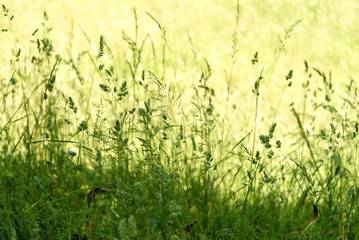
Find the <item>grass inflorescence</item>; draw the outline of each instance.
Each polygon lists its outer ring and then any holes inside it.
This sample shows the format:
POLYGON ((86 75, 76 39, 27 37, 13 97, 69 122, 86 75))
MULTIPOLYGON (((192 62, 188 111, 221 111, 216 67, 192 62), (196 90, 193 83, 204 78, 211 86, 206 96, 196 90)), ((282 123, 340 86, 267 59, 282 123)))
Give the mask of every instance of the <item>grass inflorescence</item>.
POLYGON ((287 28, 274 55, 274 61, 268 69, 261 59, 261 52, 254 49, 253 58, 247 60, 254 75, 247 92, 251 97, 250 103, 238 103, 234 97, 237 90, 234 83, 240 51, 238 26, 240 19, 239 5, 237 4, 229 65, 224 71, 223 82, 225 93, 219 93, 212 82, 217 67, 208 59, 198 54, 193 39, 188 31, 188 60, 192 65, 192 75, 188 76, 182 65, 178 64, 164 25, 151 14, 146 15, 159 29, 158 33, 139 34, 138 13, 134 10, 135 34, 122 33, 123 47, 122 54, 115 53, 102 34, 96 44, 81 30, 89 46, 77 53, 69 41, 69 53, 57 52, 51 36, 50 16, 44 13, 42 25, 31 33, 29 49, 23 49, 11 23, 17 19, 4 4, 2 8, 4 27, 1 32, 13 41, 13 54, 1 71, 0 101, 2 113, 0 121, 0 238, 7 239, 356 239, 359 230, 358 215, 357 157, 358 133, 358 87, 352 78, 343 90, 334 90, 332 74, 311 66, 305 60, 302 69, 307 78, 295 86, 301 100, 283 101, 288 88, 293 88, 296 72, 291 69, 278 79, 274 74, 281 54, 300 21, 296 21, 287 28), (262 104, 264 93, 270 94, 273 79, 281 81, 282 89, 269 108, 262 104), (287 132, 276 119, 283 107, 293 130, 287 132), (249 105, 242 107, 253 111, 240 115, 241 104, 249 105), (179 77, 182 71, 189 81, 179 77))

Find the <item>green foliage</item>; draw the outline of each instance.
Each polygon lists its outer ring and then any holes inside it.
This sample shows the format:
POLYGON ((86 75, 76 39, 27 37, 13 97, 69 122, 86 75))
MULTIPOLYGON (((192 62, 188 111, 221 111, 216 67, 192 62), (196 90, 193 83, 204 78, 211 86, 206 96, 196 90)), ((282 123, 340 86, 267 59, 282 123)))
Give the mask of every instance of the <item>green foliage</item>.
MULTIPOLYGON (((234 100, 237 93, 234 82, 240 51, 240 43, 237 29, 240 23, 239 4, 238 0, 230 56, 231 63, 225 73, 223 84, 226 94, 223 101, 220 90, 213 83, 218 75, 218 68, 207 58, 199 57, 189 32, 188 37, 194 59, 185 59, 191 61, 193 85, 175 80, 188 70, 178 63, 165 27, 152 14, 146 16, 155 23, 160 31, 159 43, 155 42, 152 33, 140 34, 137 13, 134 9, 135 36, 122 32, 122 38, 126 47, 121 54, 114 54, 104 37, 100 36, 98 52, 88 49, 68 55, 58 52, 51 37, 50 16, 44 13, 41 27, 33 32, 29 51, 16 46, 0 83, 0 101, 3 114, 0 122, 0 239, 340 239, 357 239, 359 230, 357 171, 358 150, 358 87, 352 78, 343 90, 334 90, 335 80, 331 73, 312 67, 304 60, 304 73, 307 77, 300 86, 294 81, 293 70, 279 74, 283 88, 277 105, 261 104, 265 91, 271 91, 270 79, 274 77, 279 56, 300 21, 295 21, 280 39, 272 65, 268 72, 257 50, 249 63, 254 74, 245 94, 251 97, 250 103, 239 103, 234 100), (282 98, 294 85, 297 95, 304 94, 300 100, 294 99, 290 106, 280 106, 282 98), (285 111, 286 119, 277 118, 278 109, 285 111), (246 104, 251 106, 252 112, 239 112, 247 109, 246 104), (39 29, 43 36, 36 36, 39 29), (287 133, 287 125, 293 128, 287 133)), ((2 34, 14 33, 11 23, 15 20, 7 7, 2 5, 3 15, 9 21, 2 34)), ((94 46, 89 37, 82 31, 90 46, 94 46)))

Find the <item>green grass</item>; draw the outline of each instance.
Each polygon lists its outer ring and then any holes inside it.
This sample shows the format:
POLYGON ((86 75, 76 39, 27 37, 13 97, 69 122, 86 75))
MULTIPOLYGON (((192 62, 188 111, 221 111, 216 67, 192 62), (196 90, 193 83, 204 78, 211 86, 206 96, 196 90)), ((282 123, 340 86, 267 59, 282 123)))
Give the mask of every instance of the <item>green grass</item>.
POLYGON ((354 1, 343 1, 348 8, 346 22, 336 16, 343 16, 344 9, 313 1, 303 4, 299 1, 280 1, 276 3, 255 1, 248 5, 231 2, 214 1, 205 8, 206 1, 197 1, 190 9, 188 1, 172 2, 165 6, 134 1, 135 9, 131 9, 126 2, 119 25, 124 31, 115 30, 98 20, 111 13, 117 18, 114 0, 108 6, 88 5, 94 21, 83 21, 85 10, 74 16, 74 25, 67 26, 57 18, 63 9, 85 8, 87 2, 79 1, 77 7, 65 2, 50 2, 48 8, 55 7, 59 12, 36 13, 28 1, 20 1, 18 7, 9 2, 2 6, 3 16, 0 21, 3 31, 1 35, 3 55, 1 70, 0 100, 2 113, 0 120, 0 239, 357 239, 359 230, 357 169, 358 153, 358 89, 354 64, 358 59, 356 52, 355 31, 348 22, 357 21, 352 15, 357 7, 354 1), (322 36, 333 36, 343 32, 346 37, 330 41, 322 36), (182 9, 188 9, 188 19, 179 18, 182 9), (26 14, 33 16, 35 20, 24 21, 26 14), (332 25, 323 27, 329 21, 332 25))

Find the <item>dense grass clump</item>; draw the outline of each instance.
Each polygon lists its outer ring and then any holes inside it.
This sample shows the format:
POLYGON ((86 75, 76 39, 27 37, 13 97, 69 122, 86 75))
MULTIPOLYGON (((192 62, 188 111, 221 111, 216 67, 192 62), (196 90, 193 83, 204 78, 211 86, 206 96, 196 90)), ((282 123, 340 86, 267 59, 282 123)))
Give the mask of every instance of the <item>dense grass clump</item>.
MULTIPOLYGON (((52 29, 48 22, 49 16, 45 13, 40 27, 29 34, 30 41, 27 49, 15 35, 12 23, 17 20, 3 4, 3 34, 13 41, 13 55, 2 68, 0 94, 2 114, 0 120, 0 239, 357 239, 359 230, 357 169, 358 153, 358 87, 352 78, 343 89, 334 89, 332 74, 313 67, 305 60, 302 69, 306 79, 295 85, 296 97, 285 96, 286 92, 293 87, 295 72, 289 68, 281 78, 275 75, 278 60, 300 20, 291 24, 280 38, 273 62, 267 70, 261 62, 260 51, 253 49, 253 58, 247 59, 254 74, 249 83, 250 102, 236 102, 235 69, 240 52, 237 27, 233 31, 229 64, 222 75, 220 92, 212 83, 216 66, 197 52, 189 32, 188 37, 189 53, 183 61, 189 63, 190 68, 177 62, 165 28, 153 15, 147 13, 148 19, 158 27, 158 33, 140 35, 136 10, 134 34, 122 33, 123 49, 113 51, 105 36, 99 35, 98 43, 94 44, 83 30, 83 36, 89 46, 79 50, 73 49, 70 38, 68 52, 58 52, 51 37, 52 29), (271 80, 280 82, 282 87, 267 107, 261 103, 263 93, 271 91, 271 80)), ((236 11, 235 23, 238 27, 239 17, 239 5, 236 11)))

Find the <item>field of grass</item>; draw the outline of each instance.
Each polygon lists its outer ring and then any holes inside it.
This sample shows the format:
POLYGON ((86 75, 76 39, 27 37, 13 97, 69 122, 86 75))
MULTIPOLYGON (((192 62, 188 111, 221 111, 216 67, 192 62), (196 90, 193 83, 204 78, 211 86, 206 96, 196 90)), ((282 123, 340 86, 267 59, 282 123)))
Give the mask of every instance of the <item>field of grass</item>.
POLYGON ((216 0, 174 1, 107 0, 47 1, 9 0, 3 2, 0 20, 0 106, 0 239, 359 239, 358 132, 359 90, 357 64, 359 60, 358 3, 354 0, 333 1, 266 0, 228 1, 216 0))

